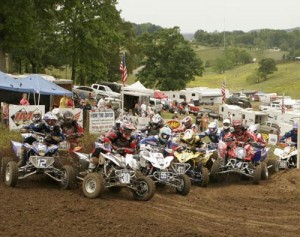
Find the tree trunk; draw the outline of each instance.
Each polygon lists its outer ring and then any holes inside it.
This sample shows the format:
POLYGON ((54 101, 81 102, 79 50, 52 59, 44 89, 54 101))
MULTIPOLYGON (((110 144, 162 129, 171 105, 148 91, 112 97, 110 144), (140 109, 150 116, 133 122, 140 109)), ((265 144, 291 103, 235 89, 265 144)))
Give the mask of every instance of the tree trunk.
POLYGON ((0 71, 5 72, 6 72, 6 59, 4 51, 1 47, 0 50, 0 71))

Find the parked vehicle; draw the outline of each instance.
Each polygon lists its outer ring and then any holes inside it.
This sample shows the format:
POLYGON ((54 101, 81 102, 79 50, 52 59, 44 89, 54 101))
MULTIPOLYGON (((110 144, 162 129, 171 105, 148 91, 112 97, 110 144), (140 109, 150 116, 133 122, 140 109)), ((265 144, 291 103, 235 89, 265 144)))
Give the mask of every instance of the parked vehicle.
POLYGON ((198 112, 203 114, 207 114, 208 116, 209 117, 214 119, 218 119, 219 121, 220 117, 219 113, 215 112, 213 109, 207 108, 201 108, 198 112))
POLYGON ((280 133, 280 128, 278 124, 276 123, 268 122, 264 122, 260 125, 259 130, 260 133, 269 134, 275 134, 279 135, 280 133))
POLYGON ((157 183, 165 184, 175 188, 176 192, 184 196, 190 192, 191 183, 189 177, 185 173, 185 169, 179 169, 179 167, 172 167, 171 163, 174 158, 173 156, 168 156, 164 157, 163 153, 164 153, 163 149, 159 147, 155 144, 151 144, 149 143, 140 145, 140 151, 139 155, 140 159, 139 164, 140 169, 143 174, 153 179, 157 183))
POLYGON ((100 95, 106 97, 116 98, 120 99, 120 93, 119 93, 112 91, 112 89, 108 86, 100 84, 92 84, 91 87, 92 88, 94 89, 96 94, 98 95, 96 96, 100 95))
POLYGON ((72 91, 78 94, 80 98, 88 98, 90 96, 93 98, 98 100, 100 97, 101 96, 97 96, 97 91, 92 88, 88 86, 77 86, 73 88, 72 91))
MULTIPOLYGON (((135 160, 132 155, 127 154, 126 157, 122 156, 112 149, 108 144, 104 144, 96 142, 96 147, 102 147, 106 152, 101 152, 99 159, 99 163, 93 172, 87 174, 86 176, 82 177, 78 173, 77 178, 82 181, 82 187, 84 195, 89 198, 97 198, 104 192, 105 188, 110 190, 113 192, 120 192, 123 187, 129 188, 132 192, 134 199, 140 201, 147 201, 151 199, 154 195, 155 191, 155 185, 153 181, 148 177, 142 175, 137 171, 137 165, 135 160)), ((89 159, 89 154, 74 152, 77 156, 82 162, 83 166, 87 167, 89 159)))
POLYGON ((19 167, 18 166, 17 162, 8 157, 3 158, 1 164, 1 174, 4 175, 4 182, 6 186, 15 187, 17 184, 18 180, 24 179, 30 176, 35 174, 39 174, 46 175, 51 178, 58 182, 62 189, 69 189, 75 180, 75 169, 70 165, 61 165, 58 152, 59 146, 57 145, 50 145, 45 142, 44 137, 46 135, 37 132, 33 132, 29 134, 21 134, 24 136, 34 136, 37 140, 31 144, 26 143, 24 144, 16 141, 12 141, 12 146, 17 158, 20 158, 21 152, 21 147, 25 146, 27 149, 26 165, 19 167))
POLYGON ((160 113, 163 108, 163 105, 160 99, 152 98, 152 96, 149 100, 149 102, 154 111, 154 113, 160 113))

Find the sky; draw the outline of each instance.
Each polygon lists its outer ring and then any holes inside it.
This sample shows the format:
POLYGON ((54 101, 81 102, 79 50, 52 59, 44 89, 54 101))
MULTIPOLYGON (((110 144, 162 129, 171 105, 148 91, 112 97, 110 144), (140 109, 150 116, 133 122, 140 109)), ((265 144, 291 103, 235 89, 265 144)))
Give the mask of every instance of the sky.
POLYGON ((117 9, 121 11, 121 16, 125 21, 129 21, 136 24, 149 23, 160 26, 164 28, 171 28, 175 26, 180 27, 181 33, 194 33, 198 30, 203 30, 207 32, 219 31, 217 32, 241 30, 245 32, 261 29, 288 29, 300 27, 300 0, 118 0, 117 9))

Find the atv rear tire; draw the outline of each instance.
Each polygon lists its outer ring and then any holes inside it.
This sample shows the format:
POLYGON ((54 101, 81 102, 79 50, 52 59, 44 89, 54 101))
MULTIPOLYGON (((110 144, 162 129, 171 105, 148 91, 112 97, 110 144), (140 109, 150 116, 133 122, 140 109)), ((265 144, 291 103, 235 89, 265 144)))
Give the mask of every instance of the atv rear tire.
POLYGON ((155 185, 154 181, 150 178, 145 176, 141 177, 139 177, 134 181, 136 182, 135 187, 137 189, 133 190, 132 189, 133 197, 134 199, 140 201, 147 201, 151 199, 154 196, 156 188, 155 185))
POLYGON ((105 183, 103 178, 100 174, 96 173, 88 173, 84 178, 82 185, 83 192, 86 197, 91 198, 96 198, 100 196, 104 191, 105 187, 105 183))
POLYGON ((62 168, 63 175, 62 180, 62 182, 60 182, 60 187, 63 189, 70 189, 75 182, 76 177, 76 173, 75 168, 70 165, 64 165, 62 168))
POLYGON ((202 180, 201 178, 200 186, 203 187, 207 187, 209 183, 209 177, 210 179, 209 174, 209 172, 207 168, 206 167, 202 167, 201 172, 202 180))
POLYGON ((219 158, 217 158, 212 165, 210 172, 210 180, 213 182, 218 182, 219 180, 219 175, 218 173, 223 162, 224 161, 219 158))
POLYGON ((256 185, 258 185, 261 179, 262 169, 261 164, 260 164, 256 166, 255 169, 255 170, 253 174, 253 181, 252 183, 256 185))
POLYGON ((268 167, 266 161, 262 161, 264 162, 261 162, 261 179, 263 180, 267 180, 269 177, 269 172, 268 167))
POLYGON ((191 182, 189 177, 185 174, 180 174, 182 175, 178 175, 177 180, 178 178, 180 182, 180 186, 176 188, 177 193, 178 193, 184 196, 188 195, 190 191, 191 186, 191 182))
POLYGON ((9 161, 12 161, 12 158, 8 157, 4 157, 1 159, 0 166, 0 177, 4 182, 5 176, 5 170, 7 165, 9 161))
POLYGON ((11 187, 15 187, 17 183, 19 175, 18 172, 18 164, 14 161, 9 161, 6 166, 5 172, 5 176, 4 181, 5 185, 11 187))
POLYGON ((268 166, 271 166, 269 172, 271 174, 273 174, 279 171, 279 161, 276 159, 268 159, 267 162, 268 166))

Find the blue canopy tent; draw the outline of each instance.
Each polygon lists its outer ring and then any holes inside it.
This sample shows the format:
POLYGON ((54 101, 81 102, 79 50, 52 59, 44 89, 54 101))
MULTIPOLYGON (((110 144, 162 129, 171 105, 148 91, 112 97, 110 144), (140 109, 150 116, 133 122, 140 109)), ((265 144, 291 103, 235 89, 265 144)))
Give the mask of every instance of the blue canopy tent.
POLYGON ((8 90, 18 92, 34 92, 34 90, 32 88, 25 86, 22 82, 15 79, 11 76, 0 71, 0 89, 4 90, 8 90))
MULTIPOLYGON (((71 96, 74 94, 70 91, 65 89, 66 88, 61 87, 54 83, 45 79, 42 76, 38 75, 30 75, 30 76, 20 79, 17 80, 25 86, 23 87, 31 88, 33 91, 33 93, 38 94, 38 105, 40 101, 40 95, 64 95, 71 96)), ((34 101, 36 105, 36 99, 34 95, 34 101)))

